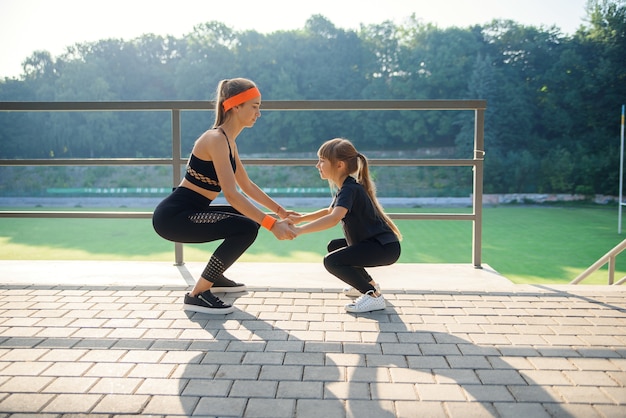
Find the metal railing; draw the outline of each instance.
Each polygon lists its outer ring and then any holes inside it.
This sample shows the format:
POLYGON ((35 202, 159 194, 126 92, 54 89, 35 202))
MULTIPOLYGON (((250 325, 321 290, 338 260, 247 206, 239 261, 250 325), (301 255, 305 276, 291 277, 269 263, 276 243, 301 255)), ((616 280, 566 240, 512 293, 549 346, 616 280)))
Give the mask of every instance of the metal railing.
MULTIPOLYGON (((464 159, 372 159, 368 161, 372 165, 397 166, 424 166, 473 167, 473 177, 472 214, 451 213, 388 213, 392 219, 407 220, 463 220, 472 222, 472 262, 475 268, 481 268, 482 238, 482 206, 484 166, 484 115, 486 107, 486 100, 347 100, 345 101, 263 101, 263 111, 405 111, 409 110, 422 111, 436 111, 457 110, 474 112, 474 150, 472 158, 464 159)), ((173 174, 172 183, 174 187, 180 183, 182 167, 187 163, 181 154, 181 111, 198 110, 212 110, 215 102, 207 101, 125 101, 121 102, 0 102, 0 112, 57 112, 88 111, 170 111, 172 132, 172 158, 113 158, 63 159, 0 159, 0 166, 81 166, 166 165, 171 166, 173 174)), ((139 212, 117 211, 110 212, 90 211, 0 211, 0 217, 13 218, 151 218, 152 212, 139 212)), ((308 159, 242 159, 246 165, 273 165, 292 166, 313 165, 317 161, 308 159)), ((180 265, 184 264, 182 243, 175 243, 175 264, 180 265)))
POLYGON ((578 284, 608 263, 608 285, 620 285, 626 283, 626 276, 615 282, 614 282, 616 262, 616 256, 626 249, 626 240, 624 240, 608 252, 592 265, 583 272, 580 275, 570 282, 570 284, 578 284))

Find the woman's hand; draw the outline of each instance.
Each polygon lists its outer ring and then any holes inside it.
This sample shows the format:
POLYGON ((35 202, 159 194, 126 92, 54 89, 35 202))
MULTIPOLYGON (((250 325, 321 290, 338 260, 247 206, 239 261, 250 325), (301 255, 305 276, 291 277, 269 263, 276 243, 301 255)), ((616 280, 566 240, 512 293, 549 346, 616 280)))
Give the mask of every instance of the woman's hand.
POLYGON ((290 216, 299 215, 300 215, 298 212, 287 210, 281 207, 279 207, 278 211, 275 213, 282 219, 286 219, 290 217, 290 216))
POLYGON ((297 235, 294 227, 292 223, 289 219, 283 219, 285 220, 276 221, 274 225, 271 229, 271 231, 277 239, 282 240, 290 240, 294 239, 297 235))

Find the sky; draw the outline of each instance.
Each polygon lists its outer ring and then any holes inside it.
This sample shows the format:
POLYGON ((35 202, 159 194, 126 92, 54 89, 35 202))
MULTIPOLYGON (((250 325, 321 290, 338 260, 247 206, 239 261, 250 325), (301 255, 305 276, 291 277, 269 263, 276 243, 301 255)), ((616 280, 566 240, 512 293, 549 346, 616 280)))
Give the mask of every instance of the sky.
POLYGON ((112 38, 130 40, 148 33, 180 37, 193 31, 195 24, 218 20, 234 30, 255 30, 262 33, 271 33, 278 30, 301 29, 312 15, 321 14, 340 29, 358 29, 361 24, 375 24, 390 20, 400 25, 413 14, 424 23, 432 23, 441 28, 454 26, 461 27, 487 23, 494 19, 511 19, 521 24, 548 27, 556 26, 564 34, 573 34, 580 25, 584 24, 586 0, 234 0, 101 0, 0 0, 0 79, 19 76, 22 72, 21 63, 35 51, 42 50, 48 51, 55 57, 62 54, 69 45, 112 38))

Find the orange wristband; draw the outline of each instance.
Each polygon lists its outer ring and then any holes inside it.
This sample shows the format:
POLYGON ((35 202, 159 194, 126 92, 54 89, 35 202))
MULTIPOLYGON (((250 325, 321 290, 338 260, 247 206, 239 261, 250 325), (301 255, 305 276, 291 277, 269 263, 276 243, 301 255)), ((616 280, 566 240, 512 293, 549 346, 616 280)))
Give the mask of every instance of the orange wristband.
POLYGON ((275 223, 276 223, 276 219, 273 217, 269 215, 266 215, 263 219, 261 225, 266 228, 266 229, 271 230, 275 223))

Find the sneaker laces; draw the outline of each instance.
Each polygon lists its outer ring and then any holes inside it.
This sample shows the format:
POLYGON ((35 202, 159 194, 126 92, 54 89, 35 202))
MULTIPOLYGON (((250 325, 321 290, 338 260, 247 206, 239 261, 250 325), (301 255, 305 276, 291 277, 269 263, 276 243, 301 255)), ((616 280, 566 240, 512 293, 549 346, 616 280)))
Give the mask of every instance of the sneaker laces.
POLYGON ((229 307, 223 301, 216 296, 209 290, 206 291, 201 293, 196 297, 198 298, 205 302, 209 306, 218 308, 219 307, 229 307))
POLYGON ((371 297, 371 298, 375 298, 373 289, 367 292, 368 293, 363 294, 356 299, 353 304, 356 305, 358 305, 366 302, 366 298, 371 297))

